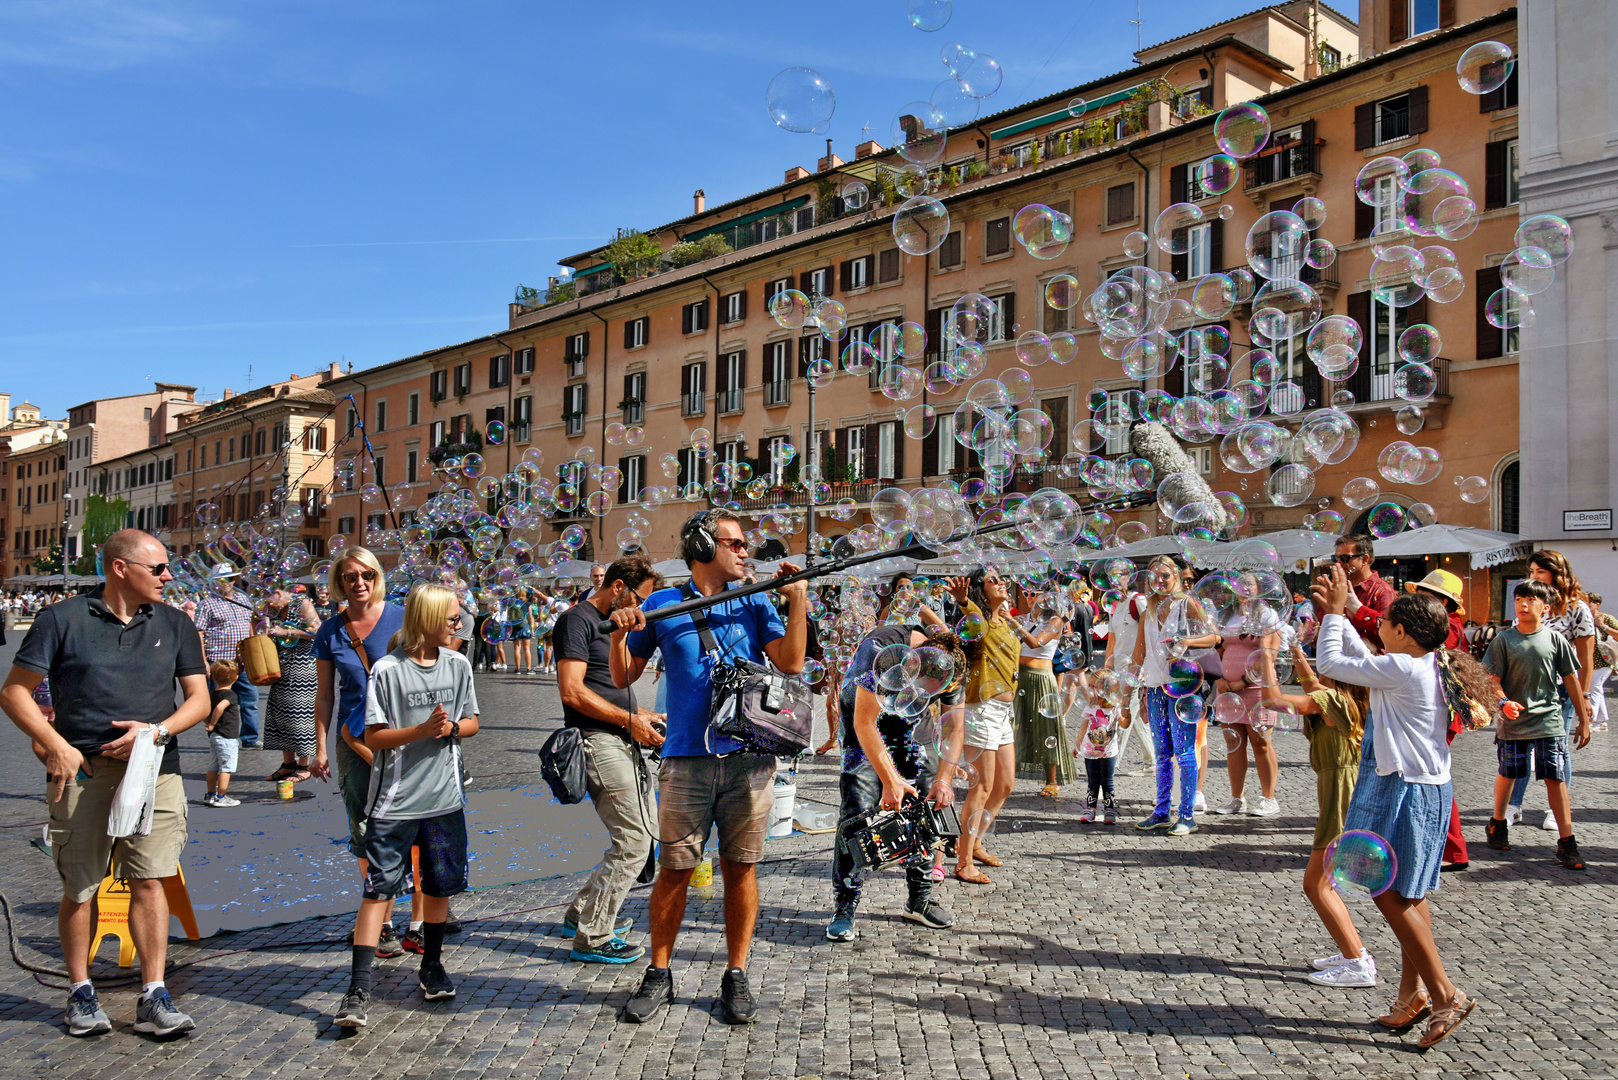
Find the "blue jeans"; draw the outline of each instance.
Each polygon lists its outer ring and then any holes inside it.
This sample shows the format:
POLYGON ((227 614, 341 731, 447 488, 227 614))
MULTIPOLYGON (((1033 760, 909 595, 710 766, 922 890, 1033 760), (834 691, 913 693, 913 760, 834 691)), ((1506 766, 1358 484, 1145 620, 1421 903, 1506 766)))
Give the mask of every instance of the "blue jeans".
MULTIPOLYGON (((1573 703, 1565 688, 1559 687, 1558 692, 1564 723, 1565 734, 1571 734, 1574 725, 1575 713, 1573 703)), ((1521 807, 1529 783, 1534 777, 1526 775, 1514 781, 1508 804, 1514 806, 1521 807)), ((1569 742, 1566 761, 1567 783, 1571 782, 1572 746, 1569 742)))
MULTIPOLYGON (((832 870, 835 903, 839 906, 857 904, 861 894, 864 870, 856 864, 852 851, 844 843, 844 830, 853 820, 877 808, 881 802, 882 784, 875 769, 858 750, 845 751, 845 764, 839 780, 841 804, 832 870)), ((900 775, 925 798, 932 782, 932 769, 923 762, 915 760, 903 747, 896 748, 890 744, 888 750, 900 775)), ((919 909, 930 899, 934 882, 930 876, 932 857, 923 857, 906 866, 910 908, 919 909)))
POLYGON ((1157 755, 1157 791, 1154 816, 1170 817, 1174 768, 1179 764, 1181 793, 1179 817, 1193 821, 1198 771, 1196 752, 1197 725, 1185 723, 1175 717, 1174 700, 1161 688, 1146 688, 1144 692, 1149 723, 1157 755))
POLYGON ((259 719, 259 688, 249 681, 244 670, 232 688, 237 694, 241 719, 241 741, 245 744, 256 744, 261 742, 259 719))

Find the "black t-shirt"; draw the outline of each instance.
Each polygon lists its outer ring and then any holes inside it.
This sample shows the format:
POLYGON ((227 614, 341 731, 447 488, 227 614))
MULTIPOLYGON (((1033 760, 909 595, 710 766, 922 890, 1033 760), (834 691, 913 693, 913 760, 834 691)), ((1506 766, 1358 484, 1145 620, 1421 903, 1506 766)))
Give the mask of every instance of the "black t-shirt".
POLYGON ((228 688, 210 690, 210 716, 221 701, 229 702, 226 709, 210 733, 223 738, 241 738, 241 716, 238 698, 235 692, 228 688))
MULTIPOLYGON (((200 637, 195 624, 182 611, 165 604, 141 605, 127 624, 121 622, 105 607, 102 585, 89 592, 41 610, 14 659, 15 666, 48 676, 55 714, 55 727, 64 739, 86 756, 101 754, 103 745, 123 736, 128 730, 112 726, 112 721, 133 721, 153 725, 170 717, 176 709, 176 678, 207 673, 200 637)), ((177 738, 166 746, 160 772, 181 773, 177 738)))
MULTIPOLYGON (((604 700, 628 711, 632 710, 632 693, 628 688, 620 689, 613 684, 609 664, 610 635, 600 633, 599 624, 604 617, 593 604, 581 601, 569 609, 557 620, 551 637, 557 660, 585 660, 586 666, 583 684, 604 700)), ((564 703, 564 718, 566 726, 588 731, 602 731, 614 733, 628 740, 629 734, 621 725, 591 717, 564 703)))

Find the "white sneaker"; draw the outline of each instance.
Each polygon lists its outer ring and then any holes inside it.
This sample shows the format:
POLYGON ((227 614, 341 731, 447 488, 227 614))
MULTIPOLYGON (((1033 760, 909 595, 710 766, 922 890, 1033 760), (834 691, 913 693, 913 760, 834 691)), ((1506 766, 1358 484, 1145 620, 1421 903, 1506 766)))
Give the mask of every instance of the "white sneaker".
POLYGON ((1505 820, 1508 826, 1521 825, 1522 809, 1521 805, 1508 805, 1506 812, 1505 820))
POLYGON ((216 796, 212 804, 214 807, 223 808, 235 807, 241 805, 240 801, 227 795, 222 794, 216 796))
POLYGON ((1246 813, 1248 808, 1245 796, 1234 796, 1219 807, 1213 812, 1223 815, 1246 813))
POLYGON ((1249 812, 1254 816, 1268 817, 1277 815, 1281 809, 1276 799, 1261 796, 1255 808, 1249 812))
POLYGON ((1558 831, 1558 825, 1553 811, 1548 809, 1542 823, 1542 829, 1546 831, 1558 831))
POLYGON ((1338 952, 1326 957, 1312 959, 1311 964, 1313 969, 1319 971, 1330 970, 1349 962, 1342 952, 1338 952))
POLYGON ((1348 961, 1336 968, 1311 972, 1306 976, 1310 982, 1317 985, 1340 988, 1368 988, 1377 986, 1376 966, 1369 955, 1365 954, 1361 958, 1348 961))
POLYGON ((215 806, 218 796, 212 792, 207 792, 203 797, 201 801, 202 805, 209 807, 215 806))
POLYGON ((1206 802, 1204 795, 1201 791, 1197 791, 1194 796, 1193 809, 1194 813, 1206 812, 1208 808, 1206 802))

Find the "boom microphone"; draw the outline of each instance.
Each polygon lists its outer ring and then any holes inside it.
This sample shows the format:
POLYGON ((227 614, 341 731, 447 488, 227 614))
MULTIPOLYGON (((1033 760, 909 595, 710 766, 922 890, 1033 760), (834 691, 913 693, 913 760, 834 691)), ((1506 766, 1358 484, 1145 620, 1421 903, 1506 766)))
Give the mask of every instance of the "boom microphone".
MULTIPOLYGON (((1170 432, 1159 423, 1149 421, 1137 424, 1130 431, 1130 445, 1133 453, 1151 463, 1159 485, 1160 500, 1165 493, 1161 485, 1173 475, 1172 494, 1175 502, 1181 505, 1201 503, 1209 507, 1215 525, 1214 532, 1220 532, 1229 525, 1229 517, 1223 505, 1198 473, 1196 466, 1170 432)), ((1172 518, 1172 513, 1164 509, 1165 516, 1172 518)))

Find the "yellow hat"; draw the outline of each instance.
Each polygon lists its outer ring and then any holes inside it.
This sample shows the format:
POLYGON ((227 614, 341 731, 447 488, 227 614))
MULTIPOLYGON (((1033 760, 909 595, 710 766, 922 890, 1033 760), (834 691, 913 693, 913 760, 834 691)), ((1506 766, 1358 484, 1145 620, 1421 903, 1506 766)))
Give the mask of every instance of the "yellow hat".
POLYGON ((1451 572, 1440 569, 1431 572, 1418 582, 1405 582, 1406 592, 1414 593, 1421 588, 1454 601, 1458 605, 1462 603, 1460 593, 1462 586, 1461 578, 1451 572))

